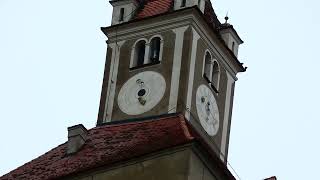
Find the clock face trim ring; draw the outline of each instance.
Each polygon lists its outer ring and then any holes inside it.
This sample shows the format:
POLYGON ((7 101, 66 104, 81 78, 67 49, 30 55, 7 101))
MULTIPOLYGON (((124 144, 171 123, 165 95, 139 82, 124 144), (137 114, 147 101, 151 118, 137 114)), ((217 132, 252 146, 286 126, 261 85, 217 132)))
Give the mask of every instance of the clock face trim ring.
POLYGON ((213 94, 211 90, 205 85, 200 85, 197 90, 196 95, 196 108, 200 123, 206 132, 211 136, 213 136, 217 134, 219 127, 219 113, 217 103, 213 94))
POLYGON ((146 71, 137 74, 130 78, 122 87, 118 95, 118 105, 121 111, 129 115, 138 115, 148 111, 155 107, 161 100, 164 94, 166 87, 166 83, 164 77, 160 74, 156 72, 152 71, 146 71))

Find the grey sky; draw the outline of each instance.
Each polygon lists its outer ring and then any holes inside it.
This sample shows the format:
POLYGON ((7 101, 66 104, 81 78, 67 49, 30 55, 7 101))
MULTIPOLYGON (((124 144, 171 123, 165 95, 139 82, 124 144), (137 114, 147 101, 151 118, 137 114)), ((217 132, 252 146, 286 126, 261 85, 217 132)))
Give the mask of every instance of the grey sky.
MULTIPOLYGON (((283 180, 313 179, 317 176, 320 148, 319 141, 320 133, 318 129, 320 122, 319 114, 320 87, 317 73, 319 66, 320 19, 319 2, 315 0, 279 0, 217 0, 212 3, 217 14, 222 22, 227 10, 231 21, 246 44, 240 47, 239 58, 248 68, 247 72, 240 74, 236 86, 229 156, 230 163, 243 180, 255 180, 274 175, 283 180)), ((82 0, 27 0, 0 0, 0 122, 1 126, 0 137, 0 175, 4 174, 44 153, 67 140, 67 126, 83 123, 88 129, 95 126, 102 82, 106 49, 105 37, 100 30, 100 26, 110 26, 112 9, 107 0, 86 1, 82 0)))

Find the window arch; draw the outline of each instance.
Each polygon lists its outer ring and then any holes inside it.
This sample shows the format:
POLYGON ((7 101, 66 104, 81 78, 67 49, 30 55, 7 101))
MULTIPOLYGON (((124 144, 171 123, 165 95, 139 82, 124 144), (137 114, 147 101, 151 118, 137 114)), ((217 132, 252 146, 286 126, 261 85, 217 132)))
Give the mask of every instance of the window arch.
POLYGON ((162 59, 163 47, 163 40, 162 36, 158 35, 153 35, 149 40, 145 38, 138 39, 134 44, 131 51, 131 55, 130 64, 129 68, 132 69, 131 68, 135 69, 139 67, 143 67, 156 64, 159 64, 162 59))
POLYGON ((217 91, 219 88, 220 72, 220 68, 218 63, 217 60, 214 60, 212 66, 212 74, 211 81, 212 85, 216 88, 217 91))
POLYGON ((155 37, 151 39, 150 44, 150 51, 149 55, 150 63, 155 63, 160 61, 160 54, 163 52, 160 52, 161 48, 160 45, 161 47, 161 38, 159 37, 155 37))
POLYGON ((132 59, 130 64, 130 68, 141 66, 144 64, 145 55, 146 45, 146 40, 144 39, 140 40, 138 40, 135 44, 133 48, 132 55, 131 59, 132 59))
POLYGON ((204 77, 209 81, 211 81, 211 58, 212 60, 211 54, 207 51, 206 51, 205 55, 204 59, 205 57, 204 61, 205 65, 204 63, 204 77))
POLYGON ((209 84, 210 83, 212 88, 213 88, 217 93, 219 88, 220 74, 220 67, 218 62, 211 54, 207 49, 205 52, 203 63, 204 61, 203 70, 203 76, 206 80, 209 84))

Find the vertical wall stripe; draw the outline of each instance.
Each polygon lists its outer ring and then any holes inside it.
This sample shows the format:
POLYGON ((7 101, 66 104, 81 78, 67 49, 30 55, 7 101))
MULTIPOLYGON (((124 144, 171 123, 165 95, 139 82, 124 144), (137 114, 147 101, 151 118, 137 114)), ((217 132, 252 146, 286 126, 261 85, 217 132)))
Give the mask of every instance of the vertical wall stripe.
POLYGON ((184 34, 184 33, 188 27, 189 26, 184 26, 186 27, 180 27, 173 30, 173 31, 176 35, 175 41, 174 54, 173 62, 171 79, 170 94, 169 100, 168 113, 172 113, 176 112, 178 95, 179 85, 180 74, 182 57, 184 34))
POLYGON ((110 43, 108 48, 111 48, 112 50, 112 54, 110 66, 109 77, 107 91, 106 99, 105 104, 105 108, 103 114, 103 122, 105 122, 106 121, 107 111, 108 106, 109 102, 109 96, 110 92, 111 80, 112 75, 111 75, 113 67, 114 67, 114 60, 116 48, 114 47, 116 47, 115 43, 110 43))
POLYGON ((226 94, 225 107, 224 114, 223 127, 222 132, 221 149, 221 153, 224 154, 219 156, 222 161, 223 161, 227 160, 224 158, 227 158, 222 155, 225 155, 226 155, 227 143, 228 130, 229 122, 229 116, 231 100, 232 84, 235 82, 231 75, 227 72, 227 83, 226 94))
POLYGON ((114 101, 115 97, 114 98, 118 71, 119 61, 120 53, 120 49, 123 44, 126 41, 120 41, 120 42, 109 44, 109 45, 112 49, 112 56, 111 60, 109 76, 107 94, 106 99, 105 104, 106 102, 103 118, 103 122, 107 122, 111 121, 113 106, 114 101))
MULTIPOLYGON (((186 109, 187 107, 190 111, 191 109, 192 94, 193 86, 194 77, 195 63, 196 59, 197 47, 198 40, 200 37, 199 35, 193 27, 192 30, 193 37, 192 42, 192 46, 191 57, 189 69, 189 77, 188 81, 187 96, 186 109)), ((185 113, 185 115, 186 119, 190 120, 190 114, 187 110, 185 113)))

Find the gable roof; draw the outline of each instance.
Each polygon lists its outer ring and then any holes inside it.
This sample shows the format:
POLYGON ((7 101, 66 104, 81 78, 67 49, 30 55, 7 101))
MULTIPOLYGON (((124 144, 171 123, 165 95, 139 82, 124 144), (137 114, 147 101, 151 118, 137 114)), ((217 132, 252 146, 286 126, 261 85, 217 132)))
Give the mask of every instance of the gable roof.
MULTIPOLYGON (((67 143, 62 144, 46 153, 16 169, 1 177, 0 180, 12 180, 27 179, 38 180, 55 179, 101 167, 107 166, 111 166, 116 163, 125 161, 162 150, 193 142, 199 137, 181 114, 174 114, 163 117, 139 119, 131 121, 123 121, 118 124, 106 124, 89 130, 87 139, 83 147, 77 153, 70 155, 66 154, 67 143)), ((232 176, 221 161, 216 163, 228 176, 232 176)))

